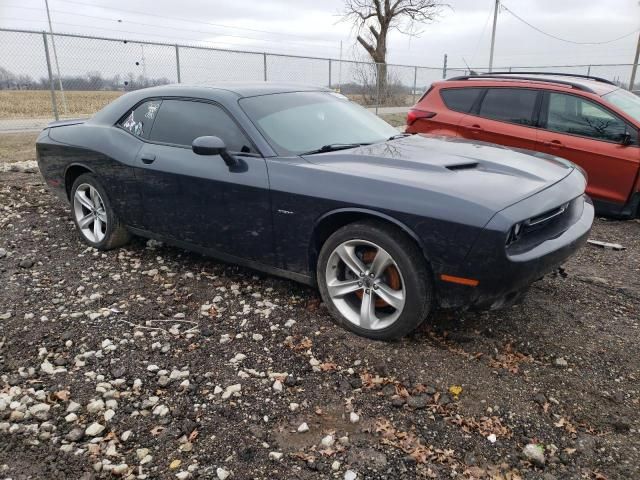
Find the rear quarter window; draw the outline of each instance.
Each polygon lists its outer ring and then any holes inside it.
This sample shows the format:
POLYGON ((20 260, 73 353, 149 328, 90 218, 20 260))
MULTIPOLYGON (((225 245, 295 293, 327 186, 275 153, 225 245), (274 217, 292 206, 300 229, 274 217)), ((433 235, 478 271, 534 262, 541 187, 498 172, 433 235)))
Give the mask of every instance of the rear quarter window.
POLYGON ((441 90, 440 93, 442 99, 446 106, 451 110, 464 113, 469 113, 483 89, 481 88, 450 88, 441 90))
POLYGON ((162 101, 158 99, 156 100, 147 100, 127 112, 118 123, 119 126, 133 135, 141 138, 148 139, 157 113, 162 101))

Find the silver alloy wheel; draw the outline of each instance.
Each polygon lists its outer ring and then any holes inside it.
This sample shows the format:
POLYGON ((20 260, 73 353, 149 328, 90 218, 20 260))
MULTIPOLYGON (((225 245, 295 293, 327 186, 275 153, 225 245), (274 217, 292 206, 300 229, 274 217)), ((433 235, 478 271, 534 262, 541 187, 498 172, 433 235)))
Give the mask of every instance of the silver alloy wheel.
POLYGON ((355 239, 344 242, 335 248, 329 258, 325 274, 327 290, 335 306, 348 321, 361 328, 369 330, 380 330, 388 327, 396 321, 403 311, 406 295, 406 290, 400 269, 389 253, 379 246, 369 241, 355 239), (400 288, 394 288, 388 283, 398 283, 399 278, 400 288), (390 279, 391 268, 398 272, 392 275, 397 280, 390 279))
POLYGON ((76 190, 73 200, 73 208, 76 222, 83 236, 88 240, 94 243, 99 243, 105 238, 107 227, 107 216, 104 203, 99 193, 96 188, 89 184, 83 183, 76 190))

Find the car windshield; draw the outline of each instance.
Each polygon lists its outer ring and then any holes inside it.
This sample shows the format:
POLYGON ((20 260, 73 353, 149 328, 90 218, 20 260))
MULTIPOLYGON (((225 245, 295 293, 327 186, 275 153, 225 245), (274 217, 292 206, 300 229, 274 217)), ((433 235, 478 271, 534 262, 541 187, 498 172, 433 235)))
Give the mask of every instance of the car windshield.
POLYGON ((240 101, 240 105, 279 155, 301 154, 315 151, 333 145, 343 148, 350 145, 367 144, 384 141, 399 133, 396 129, 369 111, 350 101, 342 95, 331 92, 297 92, 274 94, 245 98, 240 101))
POLYGON ((602 96, 605 99, 618 108, 637 121, 640 121, 640 97, 624 89, 618 89, 602 96))

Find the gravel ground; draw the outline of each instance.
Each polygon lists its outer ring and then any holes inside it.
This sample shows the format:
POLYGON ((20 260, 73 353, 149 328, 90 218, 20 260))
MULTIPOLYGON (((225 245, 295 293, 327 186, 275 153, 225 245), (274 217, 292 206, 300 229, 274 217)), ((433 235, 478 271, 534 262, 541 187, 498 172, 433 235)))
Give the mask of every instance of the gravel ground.
POLYGON ((8 171, 0 175, 0 474, 5 478, 61 479, 122 478, 304 479, 497 478, 503 479, 640 478, 640 357, 640 222, 597 221, 591 237, 623 244, 627 250, 616 251, 587 246, 566 265, 566 272, 538 281, 522 305, 493 313, 438 313, 412 337, 393 343, 378 343, 356 337, 334 326, 314 289, 139 239, 124 249, 103 253, 88 248, 76 237, 66 206, 47 193, 38 174, 8 171))

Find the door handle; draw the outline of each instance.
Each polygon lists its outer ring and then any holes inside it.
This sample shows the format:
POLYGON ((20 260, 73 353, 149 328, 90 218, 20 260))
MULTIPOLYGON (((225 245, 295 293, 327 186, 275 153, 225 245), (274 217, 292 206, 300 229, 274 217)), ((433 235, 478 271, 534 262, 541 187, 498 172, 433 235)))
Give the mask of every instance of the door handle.
POLYGON ((544 145, 551 148, 560 148, 564 145, 558 140, 550 140, 552 141, 544 142, 544 145))
POLYGON ((475 133, 483 131, 483 129, 480 125, 476 124, 474 124, 468 127, 470 131, 475 133))
POLYGON ((141 159, 143 163, 148 165, 153 163, 155 161, 156 157, 156 155, 154 154, 143 154, 141 157, 141 159))

